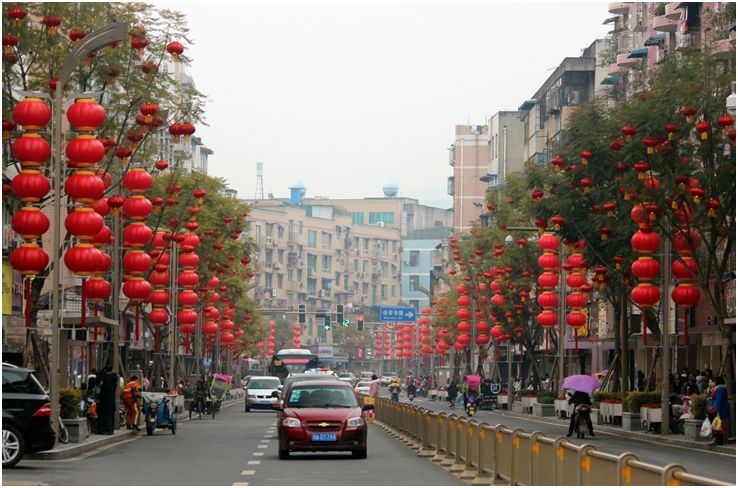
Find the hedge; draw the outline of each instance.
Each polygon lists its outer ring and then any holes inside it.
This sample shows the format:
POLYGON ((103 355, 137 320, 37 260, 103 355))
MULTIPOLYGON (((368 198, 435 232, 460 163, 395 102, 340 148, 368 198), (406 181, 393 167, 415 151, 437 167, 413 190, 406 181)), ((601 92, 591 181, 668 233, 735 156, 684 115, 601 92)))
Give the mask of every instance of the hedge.
POLYGON ((75 419, 80 417, 81 411, 80 406, 82 399, 82 393, 80 389, 72 388, 65 388, 59 390, 60 410, 60 417, 63 419, 75 419))
POLYGON ((626 411, 633 413, 640 413, 640 408, 643 404, 652 403, 660 403, 661 397, 661 392, 629 392, 626 397, 626 403, 625 407, 626 411))

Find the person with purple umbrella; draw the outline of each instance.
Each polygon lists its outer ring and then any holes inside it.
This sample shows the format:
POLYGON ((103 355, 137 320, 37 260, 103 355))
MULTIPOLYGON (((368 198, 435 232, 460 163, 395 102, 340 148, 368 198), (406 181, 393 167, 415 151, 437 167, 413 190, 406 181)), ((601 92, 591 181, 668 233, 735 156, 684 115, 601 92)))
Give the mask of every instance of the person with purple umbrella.
MULTIPOLYGON (((593 391, 601 386, 599 382, 596 378, 585 375, 574 375, 564 379, 563 388, 573 391, 567 403, 574 405, 574 413, 579 405, 587 405, 591 406, 592 402, 590 396, 593 391)), ((567 437, 572 437, 577 416, 572 414, 567 437)), ((594 437, 593 426, 590 416, 587 423, 590 436, 594 437)))

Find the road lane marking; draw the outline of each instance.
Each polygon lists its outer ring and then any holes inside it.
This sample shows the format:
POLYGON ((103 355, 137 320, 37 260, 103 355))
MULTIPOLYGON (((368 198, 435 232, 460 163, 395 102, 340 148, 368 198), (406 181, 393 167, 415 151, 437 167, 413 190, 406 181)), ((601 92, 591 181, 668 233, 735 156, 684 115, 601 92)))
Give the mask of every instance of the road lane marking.
POLYGON ((255 452, 251 455, 255 457, 264 456, 264 453, 262 452, 255 452))
POLYGON ((260 445, 256 447, 259 449, 266 449, 270 446, 266 445, 260 445))
POLYGON ((251 460, 246 464, 251 465, 259 465, 261 462, 261 460, 251 460))
POLYGON ((248 475, 253 475, 255 474, 255 470, 243 470, 241 473, 241 475, 247 476, 248 475))
POLYGON ((248 486, 249 484, 249 482, 235 482, 231 485, 234 486, 248 486))

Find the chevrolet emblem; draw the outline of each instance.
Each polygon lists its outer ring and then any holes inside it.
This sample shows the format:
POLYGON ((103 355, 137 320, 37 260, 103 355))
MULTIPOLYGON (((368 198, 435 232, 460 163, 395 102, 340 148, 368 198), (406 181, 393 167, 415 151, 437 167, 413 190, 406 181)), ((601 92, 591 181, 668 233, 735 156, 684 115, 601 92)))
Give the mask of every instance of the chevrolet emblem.
POLYGON ((326 422, 322 422, 318 424, 319 427, 324 428, 329 426, 330 424, 326 422))

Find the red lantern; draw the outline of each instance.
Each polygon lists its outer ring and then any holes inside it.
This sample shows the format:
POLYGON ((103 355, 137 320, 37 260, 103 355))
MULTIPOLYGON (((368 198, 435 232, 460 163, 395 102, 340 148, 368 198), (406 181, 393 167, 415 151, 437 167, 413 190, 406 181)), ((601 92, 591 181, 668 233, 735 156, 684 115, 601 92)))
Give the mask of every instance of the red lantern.
POLYGON ((631 265, 631 271, 639 280, 646 281, 652 281, 658 278, 660 273, 660 265, 658 261, 651 257, 645 256, 646 257, 641 257, 631 265))
POLYGON ((67 250, 64 255, 64 262, 68 269, 78 276, 87 276, 96 272, 100 269, 102 262, 102 253, 91 244, 81 243, 67 250))
POLYGON ((546 252, 538 258, 538 263, 541 268, 545 270, 551 271, 557 269, 559 266, 559 261, 558 257, 554 254, 546 252))
POLYGON ((471 327, 469 323, 465 321, 464 321, 457 323, 457 331, 460 333, 467 333, 471 331, 471 327))
POLYGON ((47 253, 35 243, 23 243, 11 253, 10 259, 13 269, 18 270, 22 275, 31 276, 35 276, 45 269, 48 264, 49 258, 47 253))
POLYGON ((546 291, 539 294, 537 300, 538 304, 545 309, 546 308, 555 308, 558 304, 558 298, 557 294, 549 291, 546 291))
POLYGON ((556 326, 558 322, 558 315, 554 312, 549 310, 545 310, 537 315, 537 320, 540 325, 545 328, 551 328, 556 326))
POLYGON ((83 282, 83 287, 86 298, 92 301, 103 301, 108 299, 112 291, 112 287, 109 282, 100 277, 93 277, 83 282))
POLYGON ((583 166, 587 166, 589 161, 592 157, 592 155, 591 151, 587 150, 582 150, 580 153, 581 163, 583 166))
POLYGON ((180 324, 187 324, 185 325, 195 324, 198 318, 197 313, 193 310, 189 308, 183 308, 177 315, 177 319, 180 324))
POLYGON ((103 197, 105 186, 103 180, 93 172, 84 170, 85 171, 77 171, 69 177, 65 183, 65 191, 69 197, 78 202, 85 203, 91 203, 103 197))
POLYGON ((623 125, 622 132, 626 137, 626 141, 629 142, 631 141, 633 137, 637 132, 637 130, 635 126, 629 124, 624 126, 623 125))
POLYGON ((551 159, 551 164, 554 168, 554 171, 558 173, 565 162, 564 161, 559 155, 551 159))
POLYGON ((568 307, 575 308, 584 308, 586 305, 586 300, 585 296, 581 293, 572 293, 567 296, 566 301, 568 307))
POLYGON ((535 189, 531 191, 531 197, 534 203, 538 203, 544 195, 544 194, 543 190, 539 189, 535 189))
POLYGON ((125 200, 123 204, 123 213, 129 218, 133 220, 144 220, 148 217, 152 210, 153 206, 150 200, 149 200, 142 195, 135 195, 125 200))
POLYGON ((39 207, 24 207, 12 215, 11 224, 14 231, 26 240, 37 239, 49 230, 50 224, 49 220, 39 207))
POLYGON ((587 315, 580 311, 576 310, 567 314, 566 318, 567 324, 571 327, 576 329, 585 326, 587 321, 587 315))
POLYGON ((11 187, 14 194, 21 200, 25 202, 37 202, 47 195, 50 189, 50 183, 38 170, 23 169, 21 173, 15 176, 11 183, 11 187))
POLYGON ((707 121, 701 121, 695 124, 695 129, 700 135, 700 140, 704 141, 709 138, 709 133, 712 128, 711 124, 707 121))
POLYGON ((166 51, 170 54, 173 61, 178 63, 179 57, 184 51, 184 46, 180 43, 176 41, 172 41, 166 45, 166 51))
POLYGON ((505 303, 505 299, 504 298, 501 294, 497 293, 491 297, 490 301, 494 306, 499 307, 504 307, 505 303))
POLYGON ((57 30, 62 21, 61 17, 55 15, 43 16, 42 22, 47 28, 48 34, 52 36, 56 35, 57 30))
POLYGON ((102 160, 105 155, 105 146, 96 138, 90 135, 79 135, 67 144, 66 149, 66 154, 70 161, 74 163, 74 167, 79 168, 88 167, 92 166, 102 160))
POLYGON ((128 273, 134 276, 139 276, 144 274, 149 270, 152 261, 151 257, 142 250, 138 249, 132 249, 125 252, 122 262, 124 270, 128 273))
POLYGON ((553 252, 557 252, 559 245, 559 241, 558 237, 553 234, 548 234, 548 233, 541 236, 538 242, 539 247, 545 251, 553 252))
POLYGON ((122 166, 128 164, 128 158, 134 153, 131 147, 123 145, 120 146, 116 147, 115 152, 115 156, 119 158, 122 166))
POLYGON ((686 281, 690 281, 696 279, 698 275, 697 272, 697 264, 693 257, 689 256, 682 256, 682 260, 678 259, 673 261, 671 267, 672 274, 679 280, 686 281))
POLYGON ((147 300, 152 290, 150 283, 142 278, 138 277, 132 277, 123 284, 123 293, 133 302, 141 302, 147 300))
POLYGON ((555 288, 558 284, 559 279, 558 275, 550 272, 545 272, 539 276, 538 280, 538 284, 541 288, 546 289, 551 289, 555 288))
POLYGON ((14 141, 11 147, 12 154, 21 164, 22 168, 31 168, 40 166, 50 157, 51 151, 49 143, 42 137, 38 134, 28 132, 23 134, 14 141))
POLYGON ((104 108, 91 98, 76 99, 67 111, 67 118, 71 125, 79 132, 92 132, 105 122, 106 115, 104 108))
POLYGON ((14 107, 12 114, 13 120, 27 131, 38 131, 50 121, 51 117, 51 110, 50 106, 38 98, 26 98, 14 107))
POLYGON ((153 230, 142 222, 133 222, 125 228, 123 232, 124 246, 131 247, 142 247, 149 243, 153 237, 153 230))
POLYGON ((68 214, 65 220, 65 227, 67 231, 81 241, 91 241, 103 228, 104 224, 102 216, 97 213, 90 207, 80 207, 68 214))
POLYGON ((688 283, 684 283, 678 285, 672 292, 672 299, 678 307, 682 307, 689 308, 698 304, 700 299, 701 294, 699 289, 693 285, 688 283))
POLYGON ((643 308, 652 307, 660 300, 660 289, 649 283, 640 283, 631 292, 631 297, 634 302, 643 308))
POLYGON ((728 134, 730 128, 734 123, 734 119, 732 116, 728 115, 722 115, 717 119, 717 123, 721 126, 723 127, 723 133, 728 134))
POLYGON ((123 181, 124 186, 130 191, 135 194, 144 192, 150 188, 153 182, 153 178, 150 173, 149 173, 142 168, 133 168, 125 174, 123 181))
POLYGON ((631 239, 631 244, 634 250, 643 254, 651 254, 657 251, 660 246, 660 238, 658 234, 651 231, 640 230, 634 234, 631 239))

